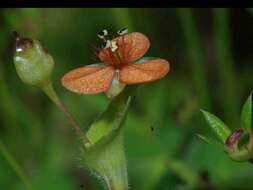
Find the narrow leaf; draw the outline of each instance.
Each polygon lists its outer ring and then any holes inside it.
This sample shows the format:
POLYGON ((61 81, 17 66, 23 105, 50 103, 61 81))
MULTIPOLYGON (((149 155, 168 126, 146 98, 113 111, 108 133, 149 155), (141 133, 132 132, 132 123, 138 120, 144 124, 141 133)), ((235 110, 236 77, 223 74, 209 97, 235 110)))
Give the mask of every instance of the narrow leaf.
POLYGON ((241 118, 242 123, 242 127, 248 132, 252 131, 251 130, 252 116, 252 94, 251 94, 246 101, 242 109, 241 118))
POLYGON ((102 138, 106 136, 121 126, 127 113, 127 109, 130 102, 130 96, 126 96, 126 91, 121 94, 113 99, 110 103, 105 111, 101 114, 99 116, 91 125, 87 133, 87 136, 92 144, 94 144, 102 138))
POLYGON ((212 140, 210 138, 200 134, 197 134, 198 137, 202 140, 208 144, 212 144, 212 140))
POLYGON ((213 145, 222 149, 224 149, 224 148, 223 144, 222 144, 218 141, 214 139, 210 138, 200 134, 197 134, 198 137, 206 143, 212 145, 213 145))
POLYGON ((206 111, 202 110, 201 111, 203 114, 210 127, 211 127, 219 139, 224 143, 225 143, 226 139, 230 136, 231 132, 231 131, 226 125, 223 121, 222 121, 216 116, 206 111))

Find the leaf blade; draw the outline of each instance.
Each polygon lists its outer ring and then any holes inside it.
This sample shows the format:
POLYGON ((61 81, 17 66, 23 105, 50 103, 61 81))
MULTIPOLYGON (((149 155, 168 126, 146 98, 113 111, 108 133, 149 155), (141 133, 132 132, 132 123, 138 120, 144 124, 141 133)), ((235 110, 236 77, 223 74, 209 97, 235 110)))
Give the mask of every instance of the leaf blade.
POLYGON ((251 132, 252 116, 252 94, 250 94, 250 95, 244 104, 242 109, 241 116, 242 127, 248 132, 250 133, 251 132))
POLYGON ((224 145, 222 144, 218 141, 212 138, 210 138, 201 134, 197 134, 198 138, 199 138, 206 143, 211 145, 215 146, 224 150, 224 145))
POLYGON ((88 138, 93 145, 101 139, 117 129, 121 127, 127 114, 128 109, 131 99, 132 95, 132 91, 135 89, 132 87, 128 87, 119 95, 113 98, 107 107, 106 110, 101 113, 98 117, 91 125, 89 129, 86 134, 88 138))
POLYGON ((203 110, 200 111, 204 114, 205 119, 209 125, 213 130, 219 139, 224 143, 225 143, 226 139, 230 136, 231 132, 231 130, 227 127, 225 123, 216 116, 215 115, 203 110))

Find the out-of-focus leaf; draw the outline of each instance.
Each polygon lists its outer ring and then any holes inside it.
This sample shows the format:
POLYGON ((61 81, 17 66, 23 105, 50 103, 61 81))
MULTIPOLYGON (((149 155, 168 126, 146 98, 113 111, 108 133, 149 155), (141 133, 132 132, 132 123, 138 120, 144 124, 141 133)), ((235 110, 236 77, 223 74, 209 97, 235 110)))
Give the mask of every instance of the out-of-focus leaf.
POLYGON ((179 177, 181 176, 179 176, 173 172, 169 171, 169 173, 162 177, 161 181, 157 184, 155 189, 164 190, 169 190, 167 189, 174 190, 180 190, 185 189, 187 188, 184 181, 179 177))
POLYGON ((194 186, 196 186, 198 179, 198 173, 195 171, 184 162, 181 161, 176 159, 168 159, 167 163, 168 167, 167 174, 162 177, 166 179, 164 180, 162 179, 158 185, 157 183, 157 188, 155 189, 163 190, 167 189, 176 190, 180 190, 193 189, 194 186))
POLYGON ((238 114, 238 110, 240 105, 239 102, 239 98, 240 96, 238 86, 241 85, 237 82, 239 81, 237 77, 235 65, 233 57, 233 52, 231 46, 231 41, 232 37, 230 34, 231 20, 229 9, 221 8, 212 8, 213 16, 213 40, 216 59, 217 63, 216 62, 217 68, 217 73, 220 81, 218 86, 217 91, 220 95, 220 105, 224 112, 224 118, 226 121, 230 121, 233 126, 237 126, 240 124, 238 114))
POLYGON ((185 38, 185 45, 187 49, 187 52, 190 66, 189 69, 191 73, 193 84, 196 89, 197 94, 199 94, 199 98, 201 105, 207 107, 205 108, 210 108, 210 98, 207 78, 205 74, 206 72, 204 66, 204 53, 202 52, 203 48, 201 46, 200 37, 198 34, 198 30, 194 18, 195 20, 194 15, 192 9, 188 8, 179 8, 181 9, 177 9, 177 12, 181 27, 182 27, 183 36, 181 37, 185 38))
MULTIPOLYGON (((236 176, 241 177, 239 176, 246 175, 251 175, 252 167, 249 163, 242 163, 238 164, 238 163, 233 161, 229 158, 227 154, 223 153, 222 152, 221 150, 216 148, 216 147, 208 145, 204 143, 201 143, 196 137, 196 140, 191 142, 191 143, 188 150, 186 150, 188 154, 186 154, 186 157, 187 163, 195 168, 199 171, 203 171, 204 170, 208 171, 208 176, 210 176, 211 183, 213 182, 218 185, 218 184, 223 184, 224 180, 229 180, 233 177, 237 178, 236 176)), ((218 189, 223 189, 220 185, 218 189)))
POLYGON ((241 118, 242 123, 242 127, 248 132, 250 133, 251 129, 252 115, 252 95, 250 95, 244 105, 242 109, 241 118))
POLYGON ((201 111, 203 114, 210 127, 211 127, 219 139, 224 143, 231 133, 231 130, 227 127, 223 121, 222 121, 216 116, 206 111, 202 110, 201 111))
MULTIPOLYGON (((48 170, 44 168, 40 168, 39 172, 37 174, 34 180, 34 185, 36 190, 58 190, 56 189, 65 190, 72 190, 76 189, 72 179, 71 179, 69 175, 62 172, 56 171, 48 170)), ((19 190, 18 188, 17 190, 19 190)))
POLYGON ((136 181, 135 185, 130 189, 138 189, 153 190, 159 182, 162 176, 164 176, 170 168, 169 169, 168 162, 168 157, 169 156, 164 153, 163 154, 148 156, 144 158, 145 157, 138 157, 132 160, 130 158, 129 163, 130 161, 129 165, 133 167, 129 167, 129 173, 133 178, 132 182, 136 181))

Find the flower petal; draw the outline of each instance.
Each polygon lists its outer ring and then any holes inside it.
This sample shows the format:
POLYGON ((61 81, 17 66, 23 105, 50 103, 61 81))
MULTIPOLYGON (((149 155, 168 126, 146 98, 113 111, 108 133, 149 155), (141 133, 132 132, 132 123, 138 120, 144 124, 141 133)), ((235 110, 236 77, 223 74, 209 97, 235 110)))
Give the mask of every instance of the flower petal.
POLYGON ((170 68, 169 64, 166 60, 162 59, 153 59, 155 60, 150 60, 140 64, 127 64, 121 69, 120 74, 120 81, 123 83, 127 84, 131 84, 144 83, 154 81, 162 78, 168 73, 170 68))
POLYGON ((91 65, 89 66, 81 67, 73 70, 64 75, 61 80, 63 86, 69 90, 80 94, 94 94, 106 91, 110 86, 114 75, 114 68, 109 66, 97 66, 91 65))
POLYGON ((150 46, 150 42, 148 38, 143 34, 138 32, 134 32, 132 33, 115 38, 114 40, 116 40, 118 45, 119 51, 122 55, 123 59, 123 61, 127 63, 132 62, 140 58, 146 53, 150 46))
MULTIPOLYGON (((123 62, 126 63, 132 62, 138 59, 144 55, 147 51, 149 49, 150 45, 149 39, 143 34, 138 32, 132 32, 134 33, 127 34, 113 39, 112 41, 116 41, 116 45, 118 46, 118 50, 122 56, 123 62)), ((114 60, 115 58, 108 52, 111 51, 107 48, 108 49, 101 49, 98 55, 101 61, 107 63, 111 63, 116 61, 118 60, 114 60)))

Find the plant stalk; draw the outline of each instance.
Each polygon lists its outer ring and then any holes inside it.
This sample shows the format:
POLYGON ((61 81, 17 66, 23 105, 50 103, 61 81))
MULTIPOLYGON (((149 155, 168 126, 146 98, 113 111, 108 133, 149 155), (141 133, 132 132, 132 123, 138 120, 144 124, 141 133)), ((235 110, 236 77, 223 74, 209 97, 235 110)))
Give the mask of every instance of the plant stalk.
POLYGON ((197 94, 199 94, 200 104, 201 107, 204 107, 210 109, 211 107, 211 98, 209 94, 210 94, 208 88, 208 81, 206 75, 205 65, 202 48, 200 43, 199 36, 191 9, 189 8, 181 8, 179 9, 178 10, 178 15, 182 29, 185 40, 188 55, 190 62, 190 68, 193 82, 195 86, 197 94))
POLYGON ((70 123, 74 128, 77 134, 81 139, 84 143, 90 143, 89 140, 83 132, 80 126, 76 120, 70 113, 67 109, 63 102, 60 99, 56 93, 51 82, 48 83, 42 87, 43 90, 46 94, 56 105, 64 114, 69 121, 70 123))

